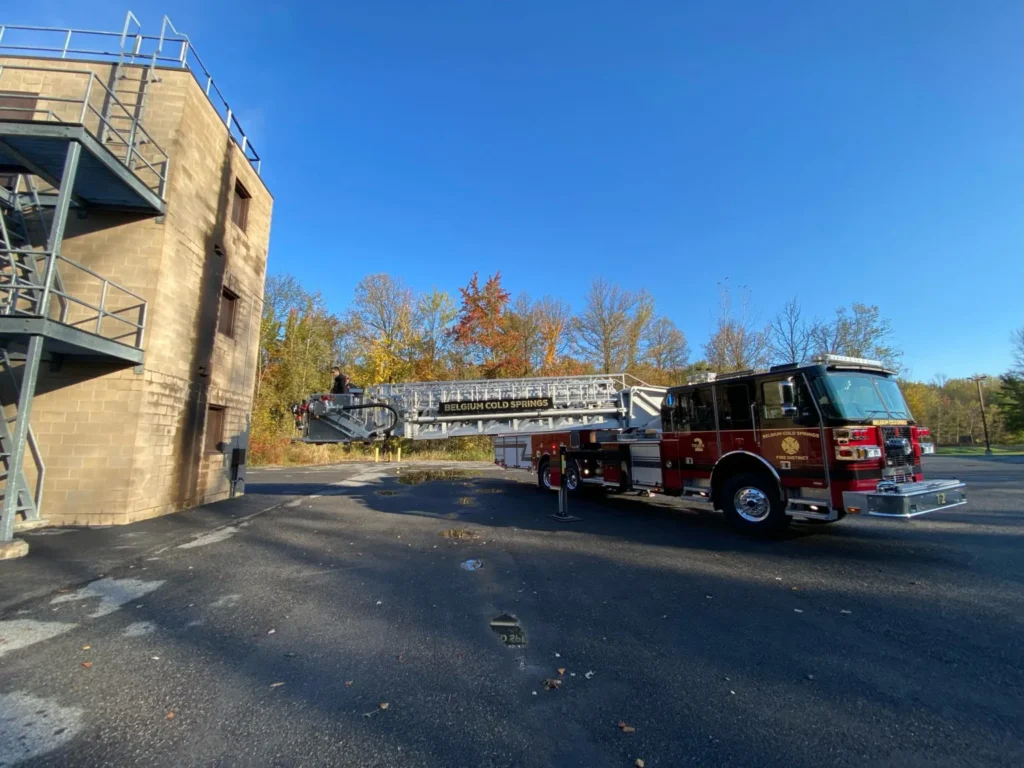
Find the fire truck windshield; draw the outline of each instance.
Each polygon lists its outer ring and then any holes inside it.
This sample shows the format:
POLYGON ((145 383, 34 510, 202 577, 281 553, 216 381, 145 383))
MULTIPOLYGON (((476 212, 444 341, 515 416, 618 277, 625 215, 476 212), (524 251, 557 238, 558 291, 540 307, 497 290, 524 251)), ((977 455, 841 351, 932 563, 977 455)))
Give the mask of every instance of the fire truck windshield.
POLYGON ((815 382, 816 396, 824 412, 833 418, 856 421, 884 418, 912 420, 912 416, 895 380, 884 376, 850 372, 830 372, 815 382))

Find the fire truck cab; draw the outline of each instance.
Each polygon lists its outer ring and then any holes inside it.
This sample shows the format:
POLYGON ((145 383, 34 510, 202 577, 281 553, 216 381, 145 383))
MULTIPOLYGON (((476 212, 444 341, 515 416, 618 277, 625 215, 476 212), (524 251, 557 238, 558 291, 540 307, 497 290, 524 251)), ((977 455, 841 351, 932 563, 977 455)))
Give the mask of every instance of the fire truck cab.
POLYGON ((850 514, 904 519, 966 504, 965 485, 957 480, 924 480, 920 457, 935 451, 927 430, 916 425, 892 372, 874 360, 822 354, 806 364, 777 365, 765 371, 747 371, 725 375, 704 374, 686 385, 668 389, 662 403, 660 429, 580 430, 531 436, 530 456, 541 488, 557 487, 561 481, 559 447, 566 446, 566 482, 570 492, 591 485, 614 491, 649 491, 713 505, 738 529, 756 533, 779 531, 796 518, 832 523, 850 514))

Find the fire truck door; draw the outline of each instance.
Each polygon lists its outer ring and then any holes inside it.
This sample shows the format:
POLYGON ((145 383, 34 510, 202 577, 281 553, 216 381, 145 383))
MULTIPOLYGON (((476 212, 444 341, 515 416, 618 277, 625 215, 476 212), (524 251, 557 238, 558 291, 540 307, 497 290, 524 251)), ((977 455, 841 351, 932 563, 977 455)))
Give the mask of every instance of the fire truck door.
POLYGON ((679 395, 678 424, 674 425, 679 443, 678 453, 683 481, 682 486, 686 487, 695 485, 696 481, 709 478, 711 470, 719 456, 714 403, 711 385, 697 388, 679 395))
POLYGON ((802 377, 798 375, 757 381, 757 404, 760 427, 760 454, 778 470, 785 487, 825 488, 825 458, 822 451, 821 428, 818 415, 802 377))

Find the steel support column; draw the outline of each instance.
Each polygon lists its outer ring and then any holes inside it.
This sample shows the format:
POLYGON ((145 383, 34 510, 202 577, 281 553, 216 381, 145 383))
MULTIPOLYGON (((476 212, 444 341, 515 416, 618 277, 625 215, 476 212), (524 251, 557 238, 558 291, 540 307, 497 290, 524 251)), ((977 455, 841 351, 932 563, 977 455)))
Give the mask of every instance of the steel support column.
MULTIPOLYGON (((20 493, 19 487, 27 441, 32 406, 44 343, 44 336, 32 335, 28 342, 15 421, 13 425, 10 453, 8 457, 7 481, 0 518, 0 542, 12 540, 20 493)), ((69 141, 53 221, 50 229, 46 250, 51 254, 47 265, 43 296, 40 311, 45 318, 48 314, 50 294, 56 273, 57 259, 65 229, 82 147, 78 142, 69 141)))
MULTIPOLYGON (((21 488, 20 483, 31 409, 39 368, 44 338, 40 336, 32 336, 28 343, 20 392, 17 405, 17 414, 12 433, 11 453, 8 457, 7 480, 0 519, 0 542, 12 541, 21 488)), ((31 493, 31 489, 25 488, 26 493, 31 493)))

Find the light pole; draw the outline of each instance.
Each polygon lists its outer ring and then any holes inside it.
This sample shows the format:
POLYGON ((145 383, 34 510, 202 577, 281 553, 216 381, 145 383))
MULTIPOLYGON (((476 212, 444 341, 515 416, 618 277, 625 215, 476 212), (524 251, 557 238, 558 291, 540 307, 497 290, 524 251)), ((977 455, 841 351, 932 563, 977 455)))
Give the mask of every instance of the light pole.
POLYGON ((970 378, 976 383, 983 424, 986 447, 985 455, 992 455, 986 416, 981 382, 989 376, 981 374, 970 378))

